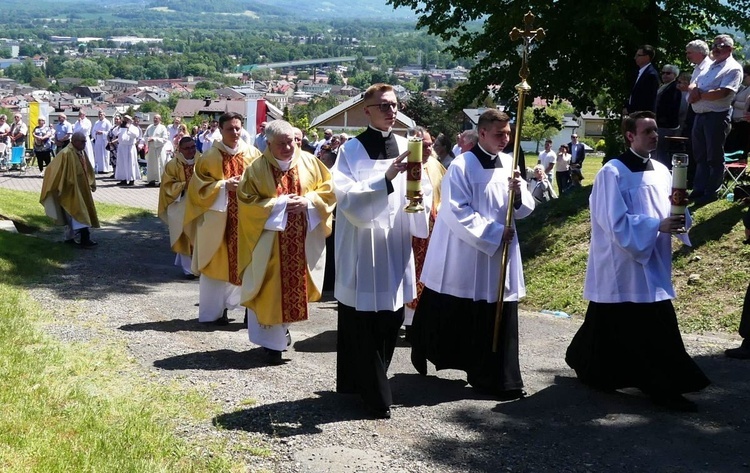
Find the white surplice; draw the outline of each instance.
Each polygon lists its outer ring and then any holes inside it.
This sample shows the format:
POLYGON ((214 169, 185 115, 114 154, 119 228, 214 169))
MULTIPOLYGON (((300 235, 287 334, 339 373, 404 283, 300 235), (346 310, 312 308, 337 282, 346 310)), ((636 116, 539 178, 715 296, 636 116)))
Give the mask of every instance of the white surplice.
POLYGON ((126 127, 120 127, 118 131, 117 163, 115 171, 115 179, 122 181, 133 181, 140 178, 140 170, 138 165, 136 145, 140 138, 140 130, 132 124, 126 127))
MULTIPOLYGON (((392 180, 393 192, 388 195, 385 172, 392 163, 392 159, 371 160, 361 141, 352 138, 341 147, 332 171, 337 202, 335 241, 335 263, 336 279, 334 295, 340 302, 359 311, 395 311, 416 297, 416 286, 414 260, 411 244, 411 235, 426 238, 428 234, 427 215, 423 212, 410 214, 403 211, 406 204, 406 175, 402 173, 392 180)), ((399 153, 406 151, 408 143, 404 137, 396 136, 399 153)))
POLYGON ((86 137, 86 154, 92 166, 92 168, 96 169, 95 164, 94 153, 91 140, 92 122, 87 118, 77 120, 73 127, 73 133, 79 132, 83 133, 86 137))
MULTIPOLYGON (((592 228, 591 239, 584 290, 584 299, 601 303, 617 303, 624 302, 649 303, 675 298, 671 280, 671 234, 659 232, 660 221, 670 215, 671 176, 669 170, 662 164, 652 159, 653 170, 642 172, 631 172, 620 160, 612 159, 596 174, 590 199, 591 223, 592 228)), ((678 237, 685 243, 690 244, 686 234, 678 237)), ((686 227, 690 226, 690 214, 686 212, 686 227)))
POLYGON ((146 180, 150 182, 159 182, 164 172, 164 168, 167 160, 167 149, 166 145, 169 141, 169 133, 166 127, 161 124, 156 125, 152 124, 147 129, 144 135, 144 138, 148 146, 148 151, 146 156, 147 164, 147 173, 146 180))
POLYGON ((112 129, 112 123, 106 118, 102 120, 98 120, 94 123, 91 131, 92 135, 93 143, 94 168, 96 173, 106 173, 111 172, 111 169, 109 153, 106 148, 108 132, 112 129))
MULTIPOLYGON (((442 182, 442 202, 431 237, 420 280, 429 288, 437 292, 476 301, 497 302, 501 263, 501 241, 505 226, 509 191, 508 180, 511 176, 512 158, 501 152, 496 159, 500 159, 503 166, 485 170, 475 155, 469 151, 454 158, 442 182)), ((525 296, 525 287, 517 233, 510 243, 504 295, 504 301, 516 301, 525 296)), ((524 218, 534 210, 535 202, 526 185, 522 182, 520 195, 522 204, 514 213, 516 219, 524 218)))

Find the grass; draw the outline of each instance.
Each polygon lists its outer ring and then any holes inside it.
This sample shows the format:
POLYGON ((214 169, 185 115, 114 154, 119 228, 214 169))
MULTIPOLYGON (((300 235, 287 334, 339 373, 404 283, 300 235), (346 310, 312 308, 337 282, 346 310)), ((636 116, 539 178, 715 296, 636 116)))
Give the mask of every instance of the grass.
MULTIPOLYGON (((750 257, 750 246, 742 244, 744 231, 741 220, 746 208, 724 201, 718 201, 704 207, 691 211, 694 220, 690 235, 692 247, 684 246, 675 239, 673 247, 673 282, 677 295, 674 304, 683 330, 691 332, 714 331, 735 331, 738 326, 744 295, 750 276, 746 263, 750 257)), ((601 158, 587 157, 584 167, 585 186, 537 208, 531 216, 518 222, 527 292, 523 305, 528 310, 559 310, 580 316, 585 314, 587 303, 582 296, 590 235, 590 218, 588 200, 594 176, 601 166, 601 158)))
MULTIPOLYGON (((220 410, 201 393, 173 384, 156 383, 128 353, 125 345, 97 335, 97 327, 76 325, 77 302, 44 310, 22 288, 41 280, 58 270, 73 255, 72 251, 39 238, 0 232, 0 403, 3 413, 0 417, 0 472, 89 472, 106 471, 129 472, 245 472, 248 466, 235 457, 252 460, 253 456, 269 457, 272 453, 264 443, 245 438, 241 445, 231 445, 222 437, 200 434, 191 438, 180 438, 178 431, 191 431, 184 426, 208 424, 220 410), (63 331, 76 334, 76 341, 63 343, 45 333, 63 331)), ((37 224, 40 230, 50 229, 33 194, 0 190, 0 215, 19 217, 37 224)), ((145 211, 122 207, 97 205, 103 220, 140 218, 145 211)))
MULTIPOLYGON (((55 227, 54 222, 46 216, 40 203, 38 193, 11 190, 7 189, 0 189, 0 216, 19 222, 33 230, 43 234, 58 231, 60 227, 55 227)), ((144 209, 139 209, 97 202, 96 209, 100 221, 130 221, 153 215, 151 211, 144 209)))

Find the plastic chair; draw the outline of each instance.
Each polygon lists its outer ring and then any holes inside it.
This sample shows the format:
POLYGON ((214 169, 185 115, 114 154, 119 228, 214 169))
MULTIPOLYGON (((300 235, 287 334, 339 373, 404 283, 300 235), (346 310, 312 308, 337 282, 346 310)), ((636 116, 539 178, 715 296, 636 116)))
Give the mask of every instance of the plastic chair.
POLYGON ((11 148, 11 156, 10 161, 11 171, 15 166, 19 172, 25 172, 27 168, 26 164, 25 155, 25 146, 20 146, 11 148))
POLYGON ((748 174, 748 165, 746 157, 743 150, 739 150, 731 153, 725 153, 724 158, 724 168, 723 181, 719 190, 721 198, 733 191, 734 188, 747 178, 748 174))

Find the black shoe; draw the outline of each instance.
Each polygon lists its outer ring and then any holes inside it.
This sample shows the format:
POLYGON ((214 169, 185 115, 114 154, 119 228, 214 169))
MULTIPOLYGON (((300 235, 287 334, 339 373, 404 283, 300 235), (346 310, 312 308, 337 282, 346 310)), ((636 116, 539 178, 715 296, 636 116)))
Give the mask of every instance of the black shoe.
POLYGON ((154 181, 150 181, 145 184, 145 187, 154 187, 156 186, 156 182, 154 181))
POLYGON ((269 364, 278 366, 284 364, 284 360, 283 360, 281 351, 269 349, 264 347, 264 351, 266 356, 266 359, 269 364))
POLYGON ((526 391, 522 389, 516 389, 512 390, 501 391, 495 395, 498 400, 503 402, 507 401, 511 401, 521 399, 526 397, 527 395, 526 391))
POLYGON ((390 419, 391 417, 391 410, 388 408, 382 409, 374 408, 370 408, 369 411, 373 418, 378 419, 390 419))
POLYGON ((289 347, 291 345, 292 341, 292 339, 289 331, 287 328, 286 333, 286 337, 287 347, 289 347))
POLYGON ((704 206, 718 200, 718 196, 714 193, 715 194, 706 195, 696 199, 694 202, 695 206, 699 207, 700 206, 704 206))
POLYGON ((212 322, 216 325, 220 326, 224 326, 228 325, 230 321, 227 314, 227 309, 224 309, 222 316, 218 319, 212 322))
POLYGON ((64 244, 76 247, 80 246, 79 245, 79 244, 74 238, 72 239, 68 239, 63 241, 64 244))
POLYGON ((247 308, 245 311, 243 324, 247 327, 248 323, 248 315, 247 308))
POLYGON ((412 364, 418 373, 423 376, 427 376, 427 361, 425 357, 420 355, 416 352, 414 348, 412 348, 411 355, 411 360, 412 364))
POLYGON ((194 274, 185 274, 184 277, 184 279, 189 280, 194 280, 198 278, 198 276, 194 274))
POLYGON ((128 181, 126 184, 126 186, 132 186, 134 185, 134 181, 128 181))
POLYGON ((124 181, 120 181, 115 185, 120 186, 125 186, 127 185, 127 181, 126 181, 122 180, 124 181))
POLYGON ((94 241, 89 239, 90 240, 82 241, 79 245, 83 248, 89 249, 94 247, 98 245, 98 243, 94 241))
POLYGON ((679 394, 664 394, 660 395, 652 395, 652 402, 656 405, 672 411, 685 412, 698 412, 698 407, 696 403, 679 394))
POLYGON ((739 347, 725 350, 725 356, 730 358, 739 359, 750 359, 750 348, 744 346, 744 342, 743 345, 739 347))

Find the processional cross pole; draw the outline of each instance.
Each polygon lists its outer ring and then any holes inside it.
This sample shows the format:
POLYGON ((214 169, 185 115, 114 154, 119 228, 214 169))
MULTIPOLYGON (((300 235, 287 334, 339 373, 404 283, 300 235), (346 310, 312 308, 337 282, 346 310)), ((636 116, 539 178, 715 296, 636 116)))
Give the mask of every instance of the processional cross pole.
MULTIPOLYGON (((524 17, 524 30, 514 27, 510 33, 510 40, 515 41, 521 39, 523 43, 522 65, 519 74, 521 82, 515 86, 518 93, 518 106, 516 118, 515 136, 513 150, 513 157, 512 174, 517 167, 520 150, 520 146, 523 117, 526 96, 531 89, 527 81, 529 74, 528 60, 529 48, 533 40, 543 40, 546 34, 542 28, 532 29, 535 16, 529 11, 524 17)), ((509 253, 509 242, 503 241, 501 245, 501 251, 502 259, 494 327, 493 346, 493 352, 497 352, 502 317, 504 293, 509 253)), ((506 228, 513 225, 514 203, 516 195, 515 189, 510 188, 505 223, 506 228)))

